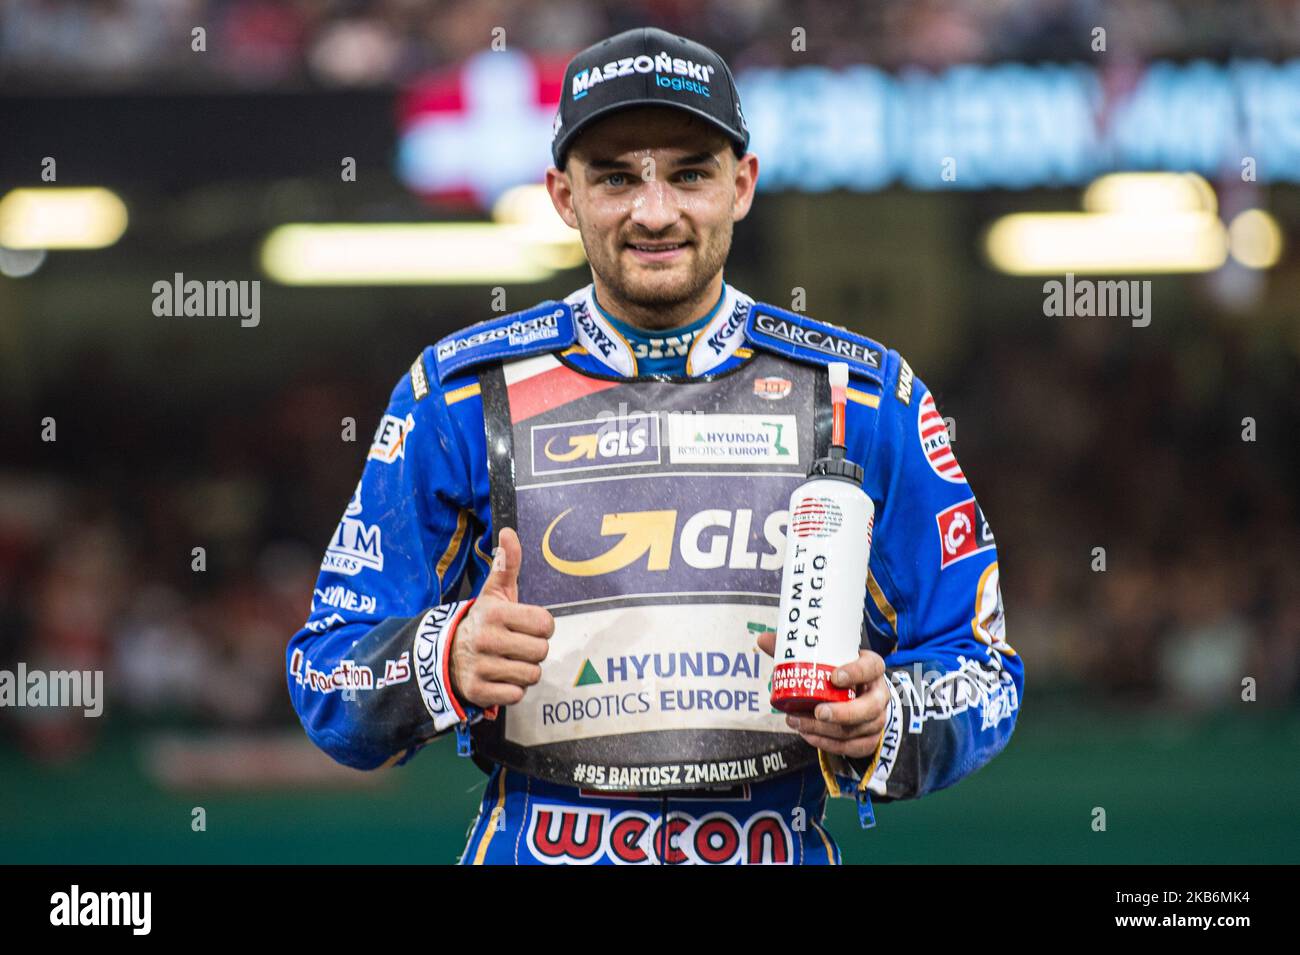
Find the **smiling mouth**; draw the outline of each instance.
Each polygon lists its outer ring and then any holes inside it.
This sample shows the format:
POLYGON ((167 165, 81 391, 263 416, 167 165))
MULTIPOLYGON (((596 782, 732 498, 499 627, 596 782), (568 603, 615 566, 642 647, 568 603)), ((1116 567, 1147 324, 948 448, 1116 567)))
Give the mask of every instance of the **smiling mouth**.
POLYGON ((630 242, 626 243, 627 247, 640 252, 647 253, 661 253, 675 251, 686 247, 689 243, 685 241, 666 243, 630 242))

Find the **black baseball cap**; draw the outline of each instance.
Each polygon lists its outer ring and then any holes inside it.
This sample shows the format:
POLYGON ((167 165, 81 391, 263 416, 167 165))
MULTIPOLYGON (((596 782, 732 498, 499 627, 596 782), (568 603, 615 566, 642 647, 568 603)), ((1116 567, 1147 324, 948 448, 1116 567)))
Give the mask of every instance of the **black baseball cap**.
POLYGON ((563 168, 566 153, 578 134, 593 122, 620 109, 645 105, 668 106, 692 113, 729 137, 738 156, 745 154, 749 138, 732 72, 716 52, 698 43, 654 27, 630 29, 593 45, 575 55, 566 68, 560 103, 553 128, 552 156, 556 166, 563 168))

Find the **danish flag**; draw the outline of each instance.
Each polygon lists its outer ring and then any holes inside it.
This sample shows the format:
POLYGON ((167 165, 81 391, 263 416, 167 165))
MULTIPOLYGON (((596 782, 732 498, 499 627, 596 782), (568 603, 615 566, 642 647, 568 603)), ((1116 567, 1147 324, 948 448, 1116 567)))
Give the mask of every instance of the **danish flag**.
POLYGON ((398 175, 409 189, 427 198, 443 202, 489 206, 505 190, 516 185, 540 182, 550 162, 549 149, 563 81, 565 61, 505 50, 480 52, 452 69, 433 74, 416 82, 404 95, 399 105, 398 175))

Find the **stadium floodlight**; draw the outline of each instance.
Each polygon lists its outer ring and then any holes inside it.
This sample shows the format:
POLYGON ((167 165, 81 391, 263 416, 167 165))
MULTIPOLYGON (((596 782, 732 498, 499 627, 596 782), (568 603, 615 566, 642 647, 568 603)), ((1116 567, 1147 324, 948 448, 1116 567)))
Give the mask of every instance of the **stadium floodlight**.
MULTIPOLYGON (((558 269, 577 263, 563 245, 529 224, 473 223, 295 223, 278 226, 266 237, 261 250, 261 265, 268 277, 288 285, 387 285, 466 284, 544 281, 558 269)), ((577 243, 576 232, 564 242, 577 243)))
POLYGON ((521 227, 520 235, 528 235, 534 243, 539 258, 556 270, 577 267, 585 261, 585 254, 578 232, 567 225, 555 210, 546 187, 539 184, 515 186, 502 194, 493 207, 492 215, 495 222, 521 227))
POLYGON ((117 242, 125 231, 128 219, 126 206, 116 194, 103 187, 50 187, 46 188, 15 188, 0 200, 0 245, 13 249, 96 249, 110 246, 117 242))
POLYGON ((1015 275, 1059 275, 1067 272, 1087 274, 1160 273, 1208 272, 1223 266, 1228 254, 1227 230, 1215 214, 1203 211, 1154 214, 1033 213, 1012 214, 995 221, 985 235, 984 248, 990 263, 1000 271, 1015 275))
POLYGON ((1280 260, 1284 246, 1283 231, 1274 217, 1261 209, 1247 209, 1238 214, 1228 226, 1230 250, 1233 259, 1243 266, 1253 269, 1267 269, 1273 267, 1280 260))
POLYGON ((1085 189, 1082 199, 1083 208, 1088 212, 1126 214, 1154 214, 1184 212, 1198 212, 1217 213, 1217 198, 1211 185, 1200 175, 1193 173, 1155 172, 1129 172, 1104 175, 1095 180, 1085 189))

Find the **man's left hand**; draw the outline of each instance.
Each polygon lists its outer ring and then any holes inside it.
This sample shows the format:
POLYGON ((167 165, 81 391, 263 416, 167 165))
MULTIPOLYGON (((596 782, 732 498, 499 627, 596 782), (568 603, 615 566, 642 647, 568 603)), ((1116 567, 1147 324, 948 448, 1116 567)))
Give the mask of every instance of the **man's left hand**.
MULTIPOLYGON (((836 687, 855 687, 855 699, 839 703, 822 703, 810 714, 787 715, 787 724, 797 731, 811 745, 826 752, 853 758, 874 758, 884 728, 890 696, 883 658, 870 650, 860 650, 858 659, 839 667, 832 676, 836 687)), ((769 631, 758 637, 758 646, 770 656, 774 655, 776 634, 769 631)))

